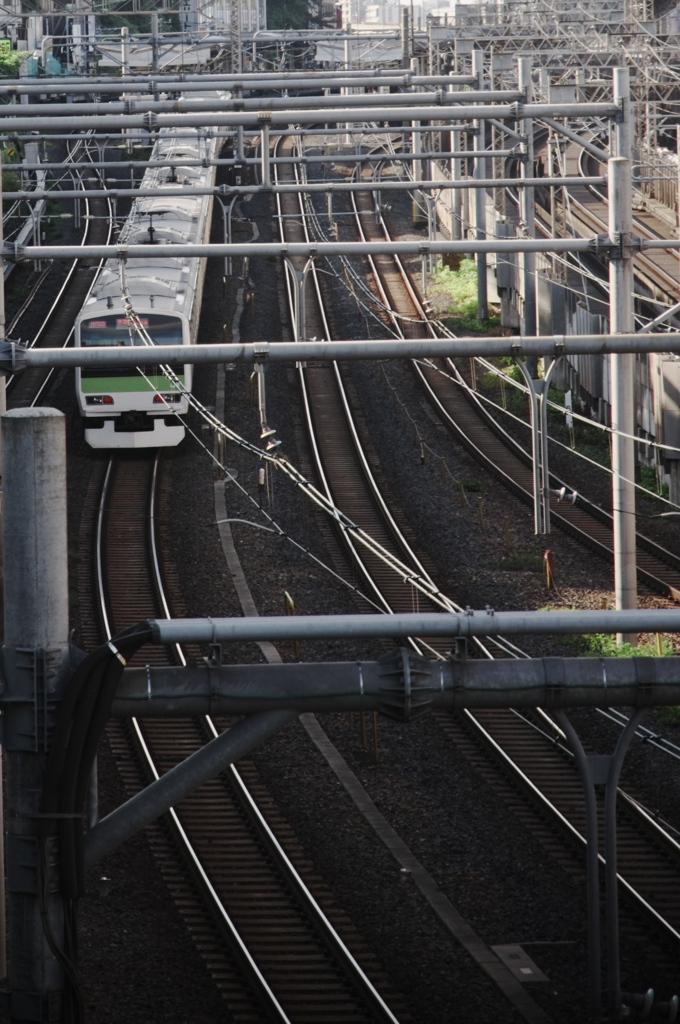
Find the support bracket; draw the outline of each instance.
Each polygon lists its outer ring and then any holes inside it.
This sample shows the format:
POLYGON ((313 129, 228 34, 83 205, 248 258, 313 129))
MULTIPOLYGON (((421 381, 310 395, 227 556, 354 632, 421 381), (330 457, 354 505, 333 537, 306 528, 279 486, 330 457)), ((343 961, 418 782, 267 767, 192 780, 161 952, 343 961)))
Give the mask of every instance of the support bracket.
POLYGON ((5 376, 14 374, 26 368, 26 347, 21 342, 10 339, 0 341, 0 374, 5 376))
POLYGON ((0 650, 0 705, 4 707, 2 744, 9 750, 43 753, 48 749, 48 740, 52 733, 62 687, 65 680, 63 650, 59 648, 44 649, 14 648, 3 646, 0 650))

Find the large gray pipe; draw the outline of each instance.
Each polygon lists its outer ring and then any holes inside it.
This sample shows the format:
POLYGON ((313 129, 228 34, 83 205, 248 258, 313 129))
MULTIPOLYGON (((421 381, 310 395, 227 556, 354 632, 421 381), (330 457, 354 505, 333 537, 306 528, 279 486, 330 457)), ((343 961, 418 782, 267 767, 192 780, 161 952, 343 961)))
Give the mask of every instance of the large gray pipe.
POLYGON ((161 619, 149 620, 154 642, 161 644, 231 642, 261 640, 393 637, 476 637, 520 634, 549 635, 590 633, 645 632, 680 632, 680 608, 669 609, 536 611, 496 612, 492 609, 457 613, 409 613, 389 615, 372 614, 360 615, 279 616, 243 618, 161 619))
MULTIPOLYGON (((542 336, 538 338, 488 338, 401 340, 378 341, 371 339, 329 342, 261 342, 188 347, 182 351, 182 360, 193 365, 230 362, 252 363, 266 358, 269 362, 398 359, 419 359, 453 357, 533 355, 604 354, 614 351, 641 352, 680 352, 680 334, 637 335, 542 336)), ((114 348, 100 346, 59 349, 25 348, 10 341, 0 351, 0 364, 6 371, 16 372, 26 367, 47 366, 63 367, 90 366, 136 366, 140 358, 139 347, 114 348)), ((154 349, 154 359, 160 363, 173 363, 177 357, 177 347, 157 345, 154 349)))
MULTIPOLYGON (((398 106, 436 104, 447 106, 454 104, 483 102, 496 103, 513 103, 523 99, 523 93, 515 91, 478 92, 474 91, 457 93, 428 91, 424 92, 394 94, 366 93, 353 95, 303 96, 292 97, 288 96, 247 99, 239 98, 225 98, 217 92, 204 99, 185 98, 156 101, 144 98, 132 100, 95 103, 61 104, 21 104, 21 117, 66 116, 82 116, 102 114, 187 113, 211 111, 259 111, 263 110, 296 111, 309 108, 323 110, 340 107, 398 106)), ((11 105, 1 105, 0 117, 10 117, 15 110, 11 105)))
MULTIPOLYGON (((511 119, 531 117, 539 118, 543 115, 558 117, 615 117, 619 107, 611 102, 576 104, 526 104, 448 105, 435 104, 419 107, 381 105, 323 109, 323 122, 338 124, 351 122, 416 120, 421 121, 464 121, 482 118, 511 119)), ((223 113, 100 114, 96 116, 80 115, 72 110, 70 116, 50 116, 43 105, 39 117, 40 131, 62 130, 69 128, 99 132, 123 128, 213 128, 243 125, 251 128, 260 126, 260 114, 254 111, 223 113)), ((312 110, 268 111, 271 127, 287 126, 291 122, 298 124, 313 124, 319 121, 319 109, 312 110)), ((2 132, 33 131, 38 123, 34 117, 8 116, 2 123, 2 132)), ((22 110, 18 105, 11 110, 22 110)))
POLYGON ((659 706, 680 704, 680 659, 673 657, 651 658, 549 658, 509 660, 456 659, 430 662, 405 649, 379 661, 197 666, 191 668, 157 667, 125 669, 111 712, 116 717, 191 717, 201 715, 250 715, 256 712, 289 709, 297 712, 350 711, 378 711, 405 720, 413 717, 409 702, 415 695, 423 698, 419 708, 460 709, 493 709, 530 706, 555 707, 659 706))

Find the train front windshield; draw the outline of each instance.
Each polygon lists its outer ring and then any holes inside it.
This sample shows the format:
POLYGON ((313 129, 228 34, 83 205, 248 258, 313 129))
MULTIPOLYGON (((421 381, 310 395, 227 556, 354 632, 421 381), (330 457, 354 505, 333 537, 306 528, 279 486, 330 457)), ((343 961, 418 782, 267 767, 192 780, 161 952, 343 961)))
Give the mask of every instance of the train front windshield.
MULTIPOLYGON (((82 347, 99 346, 143 345, 147 343, 144 337, 125 316, 118 315, 99 317, 82 321, 80 327, 80 342, 82 347)), ((146 314, 138 318, 146 334, 154 343, 160 345, 181 345, 183 340, 182 329, 182 322, 179 318, 160 314, 146 314)))

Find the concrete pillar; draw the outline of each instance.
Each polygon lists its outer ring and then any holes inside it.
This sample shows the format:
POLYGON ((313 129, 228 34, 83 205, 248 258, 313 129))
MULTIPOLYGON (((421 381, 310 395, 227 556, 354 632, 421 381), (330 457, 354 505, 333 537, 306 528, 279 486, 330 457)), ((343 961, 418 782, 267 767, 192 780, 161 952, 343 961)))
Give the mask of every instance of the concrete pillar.
MULTIPOLYGON (((612 483, 615 596, 617 609, 635 608, 637 604, 635 494, 634 486, 635 452, 635 356, 630 354, 611 354, 610 359, 611 375, 612 455, 612 483)), ((631 333, 634 329, 633 304, 633 259, 626 243, 630 238, 632 223, 632 197, 631 162, 624 157, 616 157, 609 161, 610 238, 622 241, 620 254, 610 259, 610 328, 612 333, 631 333)), ((637 638, 632 635, 620 638, 634 643, 637 638)))
MULTIPOLYGON (((478 304, 477 317, 478 321, 488 320, 487 267, 486 254, 480 251, 477 255, 477 286, 478 304)), ((486 190, 478 187, 474 190, 475 200, 475 236, 477 240, 486 240, 486 190)), ((481 91, 484 87, 484 55, 482 50, 474 50, 472 54, 472 72, 477 77, 476 88, 481 91)), ((475 121, 474 149, 476 154, 481 154, 486 148, 486 122, 483 118, 475 121)), ((478 155, 474 161, 473 177, 478 180, 486 178, 487 160, 478 155)))
POLYGON ((402 68, 407 69, 410 67, 411 52, 410 30, 410 13, 408 5, 401 8, 401 36, 402 58, 401 60, 402 68))
MULTIPOLYGON (((523 332, 527 337, 537 336, 536 274, 536 254, 528 252, 522 255, 524 303, 523 332)), ((535 203, 534 188, 531 186, 520 189, 521 215, 524 225, 524 235, 528 238, 535 238, 535 203)), ((523 118, 521 130, 526 139, 526 157, 522 167, 522 177, 533 177, 534 169, 534 127, 532 118, 523 118)), ((518 63, 518 89, 525 91, 527 104, 533 102, 532 73, 531 58, 519 58, 518 63)), ((536 376, 535 360, 527 360, 532 376, 536 376)))
MULTIPOLYGON (((635 411, 635 356, 630 354, 611 354, 610 359, 612 414, 612 483, 615 596, 617 609, 635 608, 637 604, 635 491, 634 485, 636 416, 635 411)), ((632 232, 632 179, 629 68, 615 68, 614 73, 614 100, 621 104, 621 116, 614 128, 616 156, 609 164, 609 233, 611 238, 621 242, 619 252, 610 261, 610 329, 612 333, 630 333, 635 330, 633 296, 634 287, 633 258, 630 243, 632 232)), ((635 643, 638 636, 621 634, 619 639, 635 643)))
MULTIPOLYGON (((37 835, 45 759, 59 694, 59 684, 68 638, 65 420, 61 411, 23 408, 7 412, 2 418, 4 473, 3 503, 5 672, 14 700, 5 705, 5 761, 7 804, 7 884, 10 1003, 10 1019, 45 1019, 48 1012, 59 1014, 63 974, 44 937, 38 894, 38 850, 37 835), (45 1017, 29 1015, 40 1011, 45 1017)), ((51 928, 60 944, 63 930, 61 902, 54 892, 49 896, 51 928)), ((57 879, 50 873, 50 888, 54 890, 57 879)))

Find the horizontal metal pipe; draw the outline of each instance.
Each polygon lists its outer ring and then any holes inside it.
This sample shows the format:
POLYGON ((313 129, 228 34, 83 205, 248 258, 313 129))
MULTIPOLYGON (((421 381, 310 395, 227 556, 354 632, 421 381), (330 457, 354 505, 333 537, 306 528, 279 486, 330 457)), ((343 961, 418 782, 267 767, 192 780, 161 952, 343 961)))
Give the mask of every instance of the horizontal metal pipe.
MULTIPOLYGON (((270 90, 284 82, 287 89, 319 89, 323 88, 364 87, 374 89, 378 85, 385 87, 441 86, 471 84, 476 82, 476 76, 416 76, 409 74, 381 75, 376 82, 376 71, 367 72, 337 72, 334 78, 332 72, 308 73, 307 77, 298 73, 289 76, 273 74, 260 78, 256 73, 245 76, 222 75, 208 76, 212 87, 227 90, 237 87, 249 92, 270 90)), ((130 92, 136 93, 165 91, 180 92, 205 91, 206 79, 201 77, 196 81, 189 81, 182 77, 155 75, 142 80, 131 80, 127 78, 110 78, 106 80, 95 80, 75 81, 71 78, 47 81, 42 79, 36 84, 35 79, 14 81, 8 84, 0 84, 0 96, 26 95, 99 94, 130 92)))
MULTIPOLYGON (((653 334, 597 335, 494 338, 444 338, 413 340, 384 340, 362 339, 346 341, 297 342, 199 345, 182 348, 181 361, 194 365, 230 362, 236 363, 349 360, 419 359, 451 357, 505 356, 609 354, 613 352, 680 352, 680 334, 653 334)), ((140 361, 140 347, 29 348, 9 342, 0 347, 1 364, 6 372, 32 367, 133 366, 140 361)), ((154 346, 154 360, 162 364, 177 362, 177 346, 154 346)))
MULTIPOLYGON (((551 115, 561 117, 615 117, 620 109, 613 103, 553 104, 514 104, 423 106, 366 106, 292 111, 266 110, 267 119, 273 128, 291 123, 312 124, 321 121, 328 123, 349 123, 366 121, 433 120, 447 124, 451 121, 495 118, 517 120, 551 115)), ((122 128, 217 127, 242 125, 255 128, 262 123, 259 113, 246 111, 226 113, 191 114, 153 114, 153 125, 149 124, 149 114, 112 115, 100 114, 96 116, 79 115, 72 109, 69 117, 48 116, 43 106, 39 122, 41 131, 58 131, 67 127, 72 129, 102 131, 122 128)), ((9 116, 2 121, 3 132, 32 131, 36 122, 32 117, 9 116)), ((16 106, 12 110, 22 110, 16 106)))
POLYGON ((429 636, 458 637, 511 635, 518 634, 545 635, 592 633, 680 632, 680 608, 669 609, 530 611, 497 612, 493 610, 453 613, 381 615, 377 614, 334 616, 281 616, 252 618, 148 619, 155 643, 202 643, 265 640, 429 636))
POLYGON ((597 251, 598 240, 573 238, 557 239, 489 239, 484 240, 444 241, 422 242, 418 241, 376 242, 234 243, 127 245, 58 246, 34 246, 16 247, 9 243, 4 245, 4 257, 11 260, 37 259, 72 260, 77 258, 152 259, 157 258, 247 256, 252 258, 277 256, 394 255, 494 252, 499 253, 530 252, 556 253, 597 251))
MULTIPOLYGON (((406 162, 413 162, 423 159, 423 152, 415 153, 401 152, 397 153, 363 153, 359 154, 323 153, 314 153, 288 157, 270 157, 270 164, 352 163, 381 163, 388 164, 406 162)), ((516 148, 495 150, 473 151, 469 150, 435 151, 425 154, 432 159, 440 160, 453 158, 468 159, 517 156, 519 152, 516 148)), ((146 161, 140 160, 94 160, 90 170, 106 168, 118 169, 167 167, 180 162, 176 157, 163 160, 146 161)), ((191 167, 248 165, 261 166, 261 157, 245 157, 242 161, 234 157, 203 160, 191 160, 181 159, 181 167, 191 167)), ((64 162, 27 163, 22 161, 20 165, 13 165, 24 171, 64 170, 64 162)), ((438 128, 422 129, 423 133, 441 130, 438 128)), ((335 188, 336 183, 332 182, 328 187, 335 188)), ((8 197, 11 193, 5 192, 3 197, 8 197)), ((120 142, 120 136, 115 136, 116 141, 120 142)))
MULTIPOLYGON (((259 97, 254 99, 234 98, 222 98, 215 92, 201 99, 185 98, 166 100, 139 99, 101 103, 23 104, 20 109, 22 117, 62 116, 77 117, 92 115, 186 113, 213 111, 296 111, 310 108, 325 112, 326 108, 349 107, 402 107, 435 104, 447 106, 464 103, 468 104, 486 101, 490 103, 513 103, 521 100, 524 94, 518 91, 476 92, 436 92, 429 91, 397 94, 367 93, 341 96, 335 95, 275 96, 259 97)), ((0 108, 0 120, 11 117, 17 110, 12 105, 2 104, 0 108)))
POLYGON ((197 666, 191 668, 161 667, 129 668, 124 671, 111 711, 114 717, 188 717, 207 714, 238 715, 285 709, 302 712, 349 711, 380 711, 393 717, 409 718, 408 695, 420 697, 429 709, 494 709, 533 706, 556 708, 629 706, 646 707, 680 704, 680 659, 676 657, 638 658, 548 658, 494 661, 470 659, 435 661, 415 656, 412 651, 405 649, 378 661, 197 666))
POLYGON ((216 776, 231 764, 243 757, 298 716, 295 711, 279 710, 258 713, 249 717, 218 736, 99 822, 86 836, 85 857, 87 866, 91 866, 113 849, 191 794, 196 788, 216 776))
POLYGON ((10 90, 28 88, 39 93, 49 90, 72 92, 72 86, 76 86, 86 92, 97 86, 102 86, 106 92, 113 86, 127 88, 136 84, 154 87, 158 84, 162 87, 181 89, 188 83, 195 83, 199 89, 209 82, 213 85, 226 84, 241 86, 261 84, 268 87, 284 82, 286 88, 308 87, 320 78, 336 80, 349 79, 355 82, 368 78, 375 84, 392 84, 393 79, 405 86, 435 82, 440 85, 477 83, 477 75, 418 76, 406 71, 396 76, 393 69, 376 68, 371 70, 349 69, 314 71, 248 72, 236 73, 226 72, 204 73, 149 72, 115 77, 105 76, 69 79, 67 91, 64 77, 44 77, 38 83, 34 77, 19 77, 3 81, 1 88, 10 90))
MULTIPOLYGON (((524 187, 533 186, 556 187, 592 184, 605 185, 608 179, 602 176, 587 178, 575 176, 568 178, 548 177, 517 179, 479 179, 415 181, 309 182, 274 185, 264 190, 260 185, 253 186, 177 187, 162 185, 162 191, 157 188, 108 189, 34 190, 10 191, 3 193, 4 200, 23 200, 89 198, 144 197, 164 198, 184 196, 250 194, 266 191, 270 193, 304 193, 397 191, 430 190, 483 189, 494 187, 524 187)), ((421 152, 419 159, 424 159, 421 152)))

